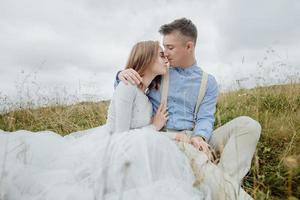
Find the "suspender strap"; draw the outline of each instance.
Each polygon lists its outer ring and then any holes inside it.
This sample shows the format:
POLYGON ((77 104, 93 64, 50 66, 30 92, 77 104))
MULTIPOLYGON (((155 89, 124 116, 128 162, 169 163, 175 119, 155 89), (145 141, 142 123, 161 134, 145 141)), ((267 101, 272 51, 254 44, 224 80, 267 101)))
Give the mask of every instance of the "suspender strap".
POLYGON ((164 102, 165 102, 166 106, 167 106, 168 91, 169 89, 169 70, 168 68, 166 74, 162 77, 161 94, 161 103, 164 102))
MULTIPOLYGON (((161 102, 160 100, 161 104, 163 102, 165 102, 166 107, 167 105, 168 92, 169 88, 169 68, 167 68, 167 70, 166 74, 162 76, 162 84, 160 88, 161 90, 161 102)), ((166 131, 166 126, 165 126, 161 129, 164 131, 166 131)))
POLYGON ((207 73, 203 71, 203 73, 200 88, 199 86, 199 91, 197 101, 194 112, 194 119, 196 123, 197 116, 199 109, 201 103, 204 97, 206 92, 208 79, 208 75, 207 73))

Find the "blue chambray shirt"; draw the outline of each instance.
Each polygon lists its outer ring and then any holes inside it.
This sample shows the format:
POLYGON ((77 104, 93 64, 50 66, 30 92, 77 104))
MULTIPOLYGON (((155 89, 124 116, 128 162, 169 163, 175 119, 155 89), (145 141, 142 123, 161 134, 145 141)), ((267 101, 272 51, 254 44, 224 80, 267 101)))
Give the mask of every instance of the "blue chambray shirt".
MULTIPOLYGON (((194 112, 199 92, 203 71, 196 63, 188 68, 170 67, 169 89, 167 102, 169 117, 166 126, 167 129, 184 130, 192 130, 194 127, 194 112)), ((214 114, 216 110, 216 105, 218 93, 218 85, 215 79, 211 74, 208 77, 207 89, 204 97, 199 109, 195 123, 195 128, 193 134, 195 136, 202 136, 208 141, 212 134, 215 119, 214 114)), ((155 113, 160 104, 161 94, 160 90, 151 89, 147 95, 153 107, 153 113, 155 113)), ((118 81, 114 82, 116 87, 118 81)))

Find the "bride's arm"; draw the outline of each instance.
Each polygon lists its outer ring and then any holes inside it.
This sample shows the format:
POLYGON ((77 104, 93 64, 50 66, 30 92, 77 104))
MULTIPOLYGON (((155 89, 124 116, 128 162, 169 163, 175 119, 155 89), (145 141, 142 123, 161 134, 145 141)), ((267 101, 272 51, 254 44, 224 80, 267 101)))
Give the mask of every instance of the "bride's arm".
POLYGON ((120 83, 116 89, 115 92, 114 100, 115 106, 115 132, 121 132, 128 131, 130 128, 132 117, 133 104, 136 97, 137 91, 137 87, 130 84, 126 85, 122 83, 120 83))

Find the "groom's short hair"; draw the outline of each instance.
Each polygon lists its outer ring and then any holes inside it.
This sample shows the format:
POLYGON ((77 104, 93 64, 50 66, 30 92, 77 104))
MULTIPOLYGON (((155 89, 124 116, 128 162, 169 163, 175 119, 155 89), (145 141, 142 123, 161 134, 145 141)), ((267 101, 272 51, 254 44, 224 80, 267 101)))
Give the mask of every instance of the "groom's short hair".
POLYGON ((168 24, 165 24, 160 27, 159 32, 160 33, 163 35, 167 35, 173 33, 171 32, 177 31, 183 35, 184 36, 191 38, 194 42, 196 45, 197 37, 197 29, 196 27, 191 20, 184 18, 179 18, 181 19, 177 19, 172 22, 168 24))

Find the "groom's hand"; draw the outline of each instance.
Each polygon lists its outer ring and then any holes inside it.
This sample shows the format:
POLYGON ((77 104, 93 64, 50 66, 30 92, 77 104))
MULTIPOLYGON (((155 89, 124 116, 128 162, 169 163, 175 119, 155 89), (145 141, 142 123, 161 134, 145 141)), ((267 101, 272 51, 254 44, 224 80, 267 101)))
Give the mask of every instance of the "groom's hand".
POLYGON ((199 136, 196 136, 191 138, 191 143, 195 148, 201 150, 199 151, 203 151, 210 159, 211 155, 209 148, 209 145, 203 138, 199 136))
POLYGON ((178 141, 184 142, 187 143, 191 143, 190 139, 184 131, 182 131, 177 133, 176 132, 175 140, 178 141))
POLYGON ((130 83, 134 85, 139 85, 142 80, 142 78, 135 70, 130 68, 131 69, 126 69, 120 72, 118 75, 119 80, 123 82, 127 85, 129 83, 130 83))

